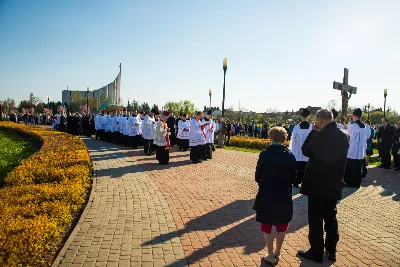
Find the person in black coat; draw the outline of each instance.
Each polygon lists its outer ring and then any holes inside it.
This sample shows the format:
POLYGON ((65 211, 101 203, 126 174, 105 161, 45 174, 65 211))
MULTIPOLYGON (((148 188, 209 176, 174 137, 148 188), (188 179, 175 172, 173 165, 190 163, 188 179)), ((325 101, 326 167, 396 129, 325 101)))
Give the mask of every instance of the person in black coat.
POLYGON ((394 130, 394 137, 392 150, 392 154, 393 156, 396 169, 394 170, 399 171, 400 169, 400 157, 399 153, 400 147, 400 121, 398 122, 397 123, 397 129, 394 130))
POLYGON ((289 223, 292 219, 293 212, 292 191, 292 184, 295 180, 296 176, 296 159, 289 149, 281 145, 287 140, 287 133, 285 129, 281 127, 275 127, 270 130, 269 134, 272 144, 265 150, 260 153, 256 169, 255 179, 259 186, 259 190, 254 204, 254 208, 256 212, 256 220, 261 223, 261 229, 264 233, 268 251, 268 255, 264 255, 263 259, 269 263, 276 264, 279 260, 280 252, 289 223), (272 225, 275 225, 277 233, 276 249, 274 255, 273 248, 273 244, 274 238, 271 233, 272 225))
POLYGON ((173 113, 170 113, 170 114, 166 122, 169 129, 171 129, 170 135, 169 138, 170 142, 170 146, 175 146, 176 144, 176 136, 175 125, 176 121, 174 117, 173 113))
POLYGON ((379 129, 377 136, 377 137, 379 144, 379 155, 381 159, 381 164, 379 167, 386 169, 390 169, 391 163, 391 157, 390 153, 393 141, 394 135, 394 127, 390 124, 388 119, 384 118, 383 120, 382 118, 382 125, 379 129))
POLYGON ((300 192, 308 197, 309 240, 311 247, 308 251, 299 251, 298 255, 319 263, 323 262, 324 244, 323 221, 325 222, 325 228, 326 234, 325 247, 328 254, 328 259, 332 261, 336 261, 336 245, 339 240, 338 225, 336 216, 337 212, 336 206, 338 201, 342 196, 343 181, 349 145, 349 139, 348 135, 345 131, 340 129, 334 121, 332 112, 323 108, 316 113, 316 121, 313 125, 313 129, 308 136, 302 146, 302 153, 309 158, 300 192))

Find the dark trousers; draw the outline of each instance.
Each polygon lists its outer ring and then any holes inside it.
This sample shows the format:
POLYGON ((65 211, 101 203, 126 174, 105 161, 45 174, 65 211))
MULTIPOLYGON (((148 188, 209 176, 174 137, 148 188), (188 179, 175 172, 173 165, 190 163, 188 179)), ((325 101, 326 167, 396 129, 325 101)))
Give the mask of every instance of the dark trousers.
POLYGON ((148 140, 150 139, 144 139, 144 153, 146 154, 153 153, 154 149, 153 145, 154 139, 148 140))
POLYGON ((225 136, 225 142, 226 146, 230 146, 231 133, 230 135, 230 133, 226 135, 225 136))
POLYGON ((385 168, 390 168, 391 164, 391 157, 390 153, 391 147, 390 145, 384 145, 382 144, 380 148, 379 155, 380 153, 382 167, 385 168))
POLYGON ((124 134, 120 133, 119 134, 119 139, 120 145, 124 145, 125 140, 124 139, 124 134))
POLYGON ((169 137, 170 141, 170 145, 171 147, 176 145, 177 143, 177 139, 175 135, 170 135, 169 137))
POLYGON ((179 149, 181 150, 185 150, 189 149, 189 139, 179 139, 179 149))
POLYGON ((400 167, 400 166, 399 163, 400 165, 398 154, 397 154, 400 148, 400 145, 398 144, 393 144, 392 150, 392 154, 394 159, 394 164, 396 167, 400 167))
POLYGON ((336 215, 337 215, 337 207, 336 209, 337 201, 335 200, 329 200, 319 199, 308 197, 308 210, 309 232, 309 241, 311 246, 311 250, 312 254, 315 259, 322 259, 324 250, 324 246, 327 251, 331 253, 335 253, 337 244, 339 240, 338 223, 336 215), (326 235, 325 246, 324 243, 324 230, 325 228, 326 235), (323 229, 323 222, 325 225, 323 229))
POLYGON ((191 160, 196 163, 200 162, 202 161, 200 160, 205 158, 205 152, 204 145, 200 145, 196 146, 189 147, 191 148, 190 155, 190 160, 191 160))
POLYGON ((105 130, 103 129, 98 130, 99 132, 99 136, 100 140, 103 140, 101 141, 105 140, 105 130))
POLYGON ((307 164, 307 162, 299 161, 297 161, 296 164, 296 170, 297 168, 296 177, 296 181, 295 185, 298 185, 302 183, 305 171, 307 164))
POLYGON ((164 146, 156 146, 156 158, 161 165, 165 165, 169 163, 169 149, 165 149, 167 148, 164 146))
POLYGON ((205 146, 205 155, 207 159, 212 159, 213 149, 213 144, 211 143, 207 143, 205 146))

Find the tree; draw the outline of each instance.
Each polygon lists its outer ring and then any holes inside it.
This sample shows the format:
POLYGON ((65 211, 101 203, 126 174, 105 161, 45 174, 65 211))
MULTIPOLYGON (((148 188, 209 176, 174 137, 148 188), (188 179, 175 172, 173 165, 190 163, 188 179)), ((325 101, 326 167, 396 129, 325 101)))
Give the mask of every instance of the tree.
POLYGON ((132 102, 132 109, 136 111, 140 111, 141 107, 139 103, 139 102, 134 99, 132 102))
POLYGON ((85 103, 86 103, 86 98, 83 98, 82 94, 78 91, 73 91, 71 95, 70 104, 70 111, 73 112, 78 111, 81 105, 85 103))
POLYGON ((6 100, 0 101, 1 107, 1 112, 7 112, 7 113, 11 111, 9 110, 13 110, 16 106, 15 100, 12 98, 7 98, 6 100))
POLYGON ((158 105, 154 104, 152 108, 153 110, 154 108, 155 112, 160 112, 158 105))
POLYGON ((149 103, 143 102, 141 105, 140 109, 145 113, 149 113, 150 111, 150 106, 147 104, 149 103))
POLYGON ((190 116, 191 115, 193 115, 195 111, 195 104, 188 100, 183 100, 185 101, 175 102, 171 101, 166 103, 164 106, 164 108, 175 115, 179 115, 180 112, 185 113, 190 116))
POLYGON ((29 95, 29 102, 32 108, 33 107, 37 105, 37 104, 41 101, 39 97, 34 96, 34 95, 35 94, 31 93, 29 95))
POLYGON ((99 102, 100 106, 104 104, 106 104, 107 100, 104 94, 101 94, 99 100, 99 102))

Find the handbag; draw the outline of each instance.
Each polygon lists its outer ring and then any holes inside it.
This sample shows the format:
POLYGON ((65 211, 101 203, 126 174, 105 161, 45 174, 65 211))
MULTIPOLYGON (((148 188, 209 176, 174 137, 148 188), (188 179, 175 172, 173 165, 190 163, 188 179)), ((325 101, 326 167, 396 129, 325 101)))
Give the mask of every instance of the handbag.
POLYGON ((253 204, 253 208, 252 209, 256 211, 256 210, 258 206, 259 194, 262 189, 265 188, 269 181, 274 175, 278 169, 279 168, 275 168, 275 169, 265 183, 259 190, 259 191, 256 196, 255 200, 253 204))

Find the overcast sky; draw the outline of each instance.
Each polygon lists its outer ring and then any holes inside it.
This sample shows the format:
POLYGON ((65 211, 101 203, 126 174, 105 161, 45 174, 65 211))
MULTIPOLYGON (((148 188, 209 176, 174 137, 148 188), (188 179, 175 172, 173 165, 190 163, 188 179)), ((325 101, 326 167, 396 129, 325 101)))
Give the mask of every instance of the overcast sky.
POLYGON ((12 97, 19 101, 26 99, 31 91, 45 101, 47 94, 54 100, 61 100, 61 91, 68 87, 74 90, 97 89, 111 82, 116 76, 122 63, 121 97, 126 105, 128 98, 162 106, 167 101, 192 100, 199 109, 209 104, 208 89, 213 89, 212 106, 221 106, 223 78, 222 59, 228 57, 228 68, 226 78, 226 107, 243 108, 254 111, 264 111, 268 109, 290 110, 311 105, 326 107, 330 100, 336 100, 340 109, 340 93, 332 88, 333 80, 342 81, 344 67, 349 69, 349 84, 358 87, 358 94, 351 97, 350 106, 362 106, 369 102, 376 107, 383 106, 383 89, 388 88, 387 105, 400 110, 400 80, 399 73, 400 51, 400 0, 369 1, 365 0, 310 1, 192 0, 171 1, 67 0, 62 1, 46 0, 0 0, 0 99, 12 97))

